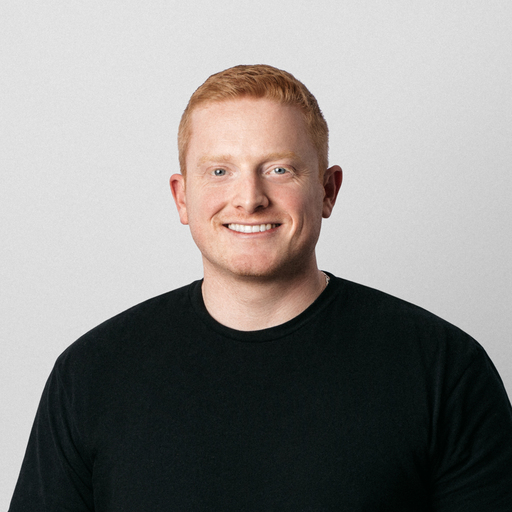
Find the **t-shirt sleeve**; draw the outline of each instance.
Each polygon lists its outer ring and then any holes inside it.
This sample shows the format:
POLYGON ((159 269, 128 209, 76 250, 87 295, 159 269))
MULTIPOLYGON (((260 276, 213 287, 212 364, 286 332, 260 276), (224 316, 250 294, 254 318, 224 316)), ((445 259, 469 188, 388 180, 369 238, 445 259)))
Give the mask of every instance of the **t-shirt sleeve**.
POLYGON ((448 390, 438 411, 435 455, 433 459, 433 511, 467 512, 487 510, 508 512, 512 511, 512 409, 503 384, 494 365, 481 347, 477 346, 474 356, 469 364, 448 390))
POLYGON ((27 449, 10 507, 9 512, 44 511, 52 512, 61 511, 85 512, 94 510, 92 490, 90 465, 84 456, 80 446, 80 434, 78 425, 71 413, 75 399, 68 395, 66 387, 62 382, 57 365, 52 372, 45 386, 30 436, 27 449))

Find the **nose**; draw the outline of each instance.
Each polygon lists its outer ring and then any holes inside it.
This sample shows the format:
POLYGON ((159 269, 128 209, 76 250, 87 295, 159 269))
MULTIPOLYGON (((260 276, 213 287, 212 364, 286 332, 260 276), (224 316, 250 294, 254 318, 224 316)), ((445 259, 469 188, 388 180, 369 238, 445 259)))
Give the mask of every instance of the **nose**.
POLYGON ((239 177, 236 184, 233 199, 233 204, 236 208, 245 210, 245 212, 251 214, 259 210, 266 208, 269 204, 269 200, 265 188, 264 179, 256 173, 249 173, 239 177))

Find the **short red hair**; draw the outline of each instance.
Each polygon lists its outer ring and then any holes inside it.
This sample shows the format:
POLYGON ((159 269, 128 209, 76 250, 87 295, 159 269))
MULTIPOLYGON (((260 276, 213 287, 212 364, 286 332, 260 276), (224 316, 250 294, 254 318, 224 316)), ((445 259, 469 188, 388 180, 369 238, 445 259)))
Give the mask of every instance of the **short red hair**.
POLYGON ((178 144, 180 168, 183 175, 186 171, 185 160, 191 133, 191 114, 195 108, 203 104, 231 100, 244 97, 264 98, 273 100, 286 105, 297 106, 302 112, 310 138, 318 154, 320 174, 322 176, 328 165, 328 127, 316 99, 306 87, 290 73, 268 65, 238 65, 210 76, 192 95, 181 119, 178 134, 178 144))

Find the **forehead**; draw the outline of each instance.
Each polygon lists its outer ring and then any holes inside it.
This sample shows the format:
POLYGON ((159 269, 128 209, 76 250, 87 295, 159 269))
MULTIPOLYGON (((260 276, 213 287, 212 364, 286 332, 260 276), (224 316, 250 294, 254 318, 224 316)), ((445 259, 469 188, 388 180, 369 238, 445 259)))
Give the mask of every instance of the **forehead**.
POLYGON ((197 107, 191 114, 191 126, 188 156, 201 158, 201 155, 213 151, 222 153, 260 151, 268 152, 289 151, 296 151, 309 152, 314 149, 307 132, 305 120, 299 108, 295 106, 285 105, 276 101, 262 98, 239 98, 239 99, 208 103, 197 107))

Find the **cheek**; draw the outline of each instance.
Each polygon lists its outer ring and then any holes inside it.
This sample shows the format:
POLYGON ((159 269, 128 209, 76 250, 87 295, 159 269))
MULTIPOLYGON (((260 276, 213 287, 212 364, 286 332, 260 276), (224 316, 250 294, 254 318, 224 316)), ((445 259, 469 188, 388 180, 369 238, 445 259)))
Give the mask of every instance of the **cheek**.
POLYGON ((305 232, 318 234, 320 232, 322 220, 323 202, 323 194, 319 194, 317 190, 312 190, 308 196, 304 198, 300 205, 300 213, 302 226, 305 232))
POLYGON ((321 215, 323 204, 323 196, 316 186, 311 188, 307 194, 291 199, 291 203, 293 203, 293 209, 303 216, 311 220, 321 215))
POLYGON ((187 202, 187 212, 190 228, 194 227, 199 228, 199 227, 209 223, 215 215, 220 209, 219 203, 214 194, 203 194, 200 196, 195 196, 190 198, 187 202))

